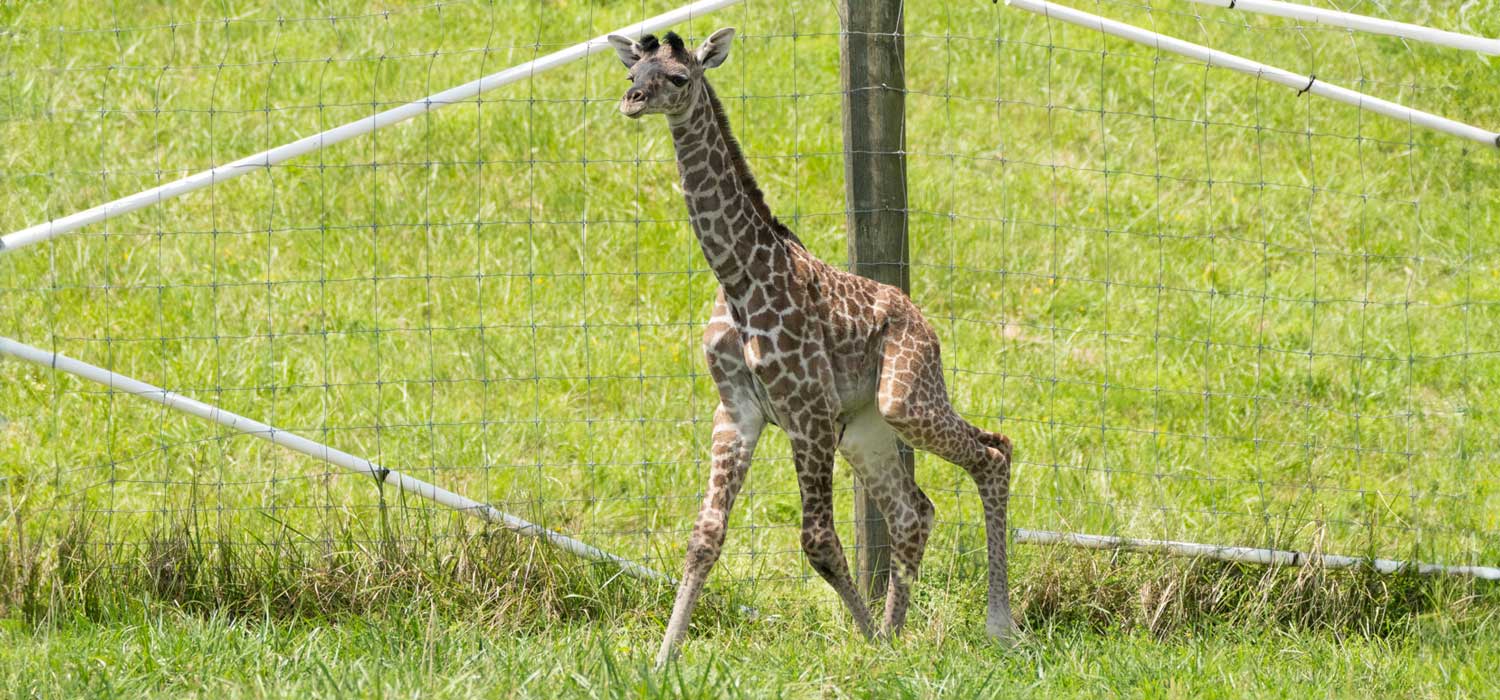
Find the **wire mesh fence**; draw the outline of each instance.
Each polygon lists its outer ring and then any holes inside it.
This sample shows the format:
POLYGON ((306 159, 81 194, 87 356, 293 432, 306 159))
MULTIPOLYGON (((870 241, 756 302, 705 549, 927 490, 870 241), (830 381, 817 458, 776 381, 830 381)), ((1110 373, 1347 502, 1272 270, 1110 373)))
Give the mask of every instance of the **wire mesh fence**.
MULTIPOLYGON (((991 2, 908 2, 905 38, 912 295, 940 332, 954 404, 974 423, 1010 434, 1018 447, 1011 524, 1024 528, 1344 552, 1462 564, 1500 562, 1495 395, 1500 383, 1500 162, 1493 151, 991 2)), ((0 257, 0 328, 5 336, 86 361, 367 458, 668 573, 674 573, 704 485, 714 393, 698 346, 716 284, 687 225, 666 125, 617 115, 623 69, 606 53, 346 143, 0 257)), ((228 15, 220 7, 7 7, 0 101, 5 149, 0 230, 15 231, 405 103, 673 8, 665 2, 352 4, 290 3, 228 15)), ((7 540, 48 541, 86 517, 97 545, 130 551, 164 529, 192 526, 245 549, 290 541, 315 549, 396 540, 421 546, 470 528, 453 512, 264 442, 35 366, 0 361, 0 450, 7 540)), ((824 260, 845 259, 838 15, 834 3, 749 1, 678 27, 691 43, 728 24, 739 28, 730 62, 710 74, 774 210, 824 260)), ((1097 0, 1077 7, 1475 124, 1500 125, 1493 66, 1465 53, 1172 1, 1097 0)), ((763 440, 715 579, 801 587, 810 574, 798 549, 800 510, 788 448, 777 438, 763 440)), ((922 454, 917 473, 940 513, 927 570, 978 572, 984 535, 972 484, 958 468, 922 454)), ((1461 7, 1391 7, 1396 17, 1494 36, 1496 9, 1472 2, 1461 7)), ((839 512, 850 514, 847 468, 840 464, 839 512)))

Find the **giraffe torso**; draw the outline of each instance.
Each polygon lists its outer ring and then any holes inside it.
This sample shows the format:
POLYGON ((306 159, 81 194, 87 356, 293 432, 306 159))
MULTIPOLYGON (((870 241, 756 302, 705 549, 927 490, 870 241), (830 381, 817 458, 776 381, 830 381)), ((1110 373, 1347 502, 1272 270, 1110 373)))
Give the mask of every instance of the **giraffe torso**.
POLYGON ((912 318, 910 301, 899 289, 831 267, 798 245, 788 245, 785 250, 790 272, 732 294, 721 287, 704 339, 711 369, 743 366, 748 372, 714 371, 721 390, 728 388, 735 395, 748 394, 772 423, 780 423, 770 400, 772 392, 786 392, 817 375, 805 369, 810 365, 827 364, 829 383, 823 390, 829 393, 840 421, 875 402, 885 328, 892 317, 912 318))

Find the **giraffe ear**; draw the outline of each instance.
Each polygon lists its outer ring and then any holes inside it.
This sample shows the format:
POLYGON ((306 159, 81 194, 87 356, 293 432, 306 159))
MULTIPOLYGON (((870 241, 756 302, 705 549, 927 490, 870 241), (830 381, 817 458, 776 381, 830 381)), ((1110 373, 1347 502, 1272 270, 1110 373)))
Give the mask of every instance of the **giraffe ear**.
POLYGON ((703 68, 707 69, 719 66, 727 59, 735 29, 727 26, 716 31, 697 48, 697 57, 703 68))
POLYGON ((641 57, 643 52, 639 51, 639 46, 634 40, 618 35, 610 35, 606 38, 616 52, 618 57, 627 68, 632 68, 641 57))

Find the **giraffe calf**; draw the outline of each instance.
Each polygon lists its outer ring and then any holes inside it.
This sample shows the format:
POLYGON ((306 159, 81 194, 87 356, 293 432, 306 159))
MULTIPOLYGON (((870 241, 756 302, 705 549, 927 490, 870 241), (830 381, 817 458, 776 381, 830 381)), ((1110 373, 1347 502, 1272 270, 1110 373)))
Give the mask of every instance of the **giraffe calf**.
POLYGON ((727 115, 704 73, 727 59, 734 31, 726 27, 691 51, 675 33, 633 41, 616 35, 609 37, 632 82, 618 108, 629 118, 662 113, 669 124, 692 228, 720 287, 704 339, 708 365, 721 400, 714 414, 711 475, 689 544, 683 575, 657 661, 664 665, 683 636, 708 574, 720 556, 732 507, 746 477, 758 441, 767 423, 781 427, 791 441, 803 512, 801 543, 811 567, 837 591, 866 637, 895 635, 902 628, 934 517, 934 506, 904 467, 898 448, 901 440, 963 467, 976 483, 984 508, 989 569, 986 629, 994 637, 1008 641, 1018 634, 1010 612, 1007 583, 1006 518, 1012 449, 1007 437, 971 426, 953 410, 946 393, 937 336, 910 299, 898 289, 835 268, 814 257, 771 212, 730 129, 727 115), (886 518, 892 543, 893 579, 878 628, 854 583, 834 525, 832 478, 836 453, 844 454, 886 518))

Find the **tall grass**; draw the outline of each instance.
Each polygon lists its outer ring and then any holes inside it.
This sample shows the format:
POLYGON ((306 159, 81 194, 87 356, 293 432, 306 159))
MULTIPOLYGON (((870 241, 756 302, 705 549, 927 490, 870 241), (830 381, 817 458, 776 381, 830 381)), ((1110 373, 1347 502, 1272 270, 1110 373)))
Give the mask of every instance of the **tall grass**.
MULTIPOLYGON (((605 619, 629 610, 648 611, 670 603, 670 589, 625 577, 607 567, 582 564, 541 543, 503 531, 451 531, 423 539, 369 536, 348 530, 315 541, 288 530, 255 544, 236 544, 231 537, 189 522, 155 532, 140 542, 110 542, 86 515, 70 525, 62 537, 44 542, 8 541, 0 548, 0 616, 21 618, 40 626, 77 617, 104 623, 142 608, 163 605, 194 614, 281 620, 336 620, 415 607, 503 627, 536 630, 557 622, 605 619)), ((711 599, 704 614, 717 614, 711 599)))
MULTIPOLYGON (((89 516, 79 516, 59 538, 42 541, 8 539, 0 544, 0 617, 20 618, 41 629, 74 618, 106 623, 164 607, 192 614, 268 621, 337 620, 415 610, 531 634, 560 623, 637 621, 658 625, 670 606, 672 586, 629 578, 607 566, 583 563, 539 542, 504 531, 462 527, 416 539, 343 530, 314 538, 283 528, 273 538, 246 544, 192 521, 159 530, 140 542, 109 542, 89 516)), ((1421 617, 1433 614, 1474 626, 1500 614, 1500 587, 1475 579, 1422 575, 1410 570, 1387 575, 1369 567, 1265 566, 1042 546, 1027 548, 1015 570, 1012 594, 1018 617, 1026 629, 1076 628, 1101 633, 1142 631, 1162 637, 1238 624, 1379 638, 1401 634, 1421 617)), ((983 552, 970 552, 956 568, 927 572, 917 590, 918 618, 954 621, 979 615, 984 603, 983 552)), ((740 625, 763 614, 743 588, 728 582, 713 586, 694 624, 709 630, 740 625)))

